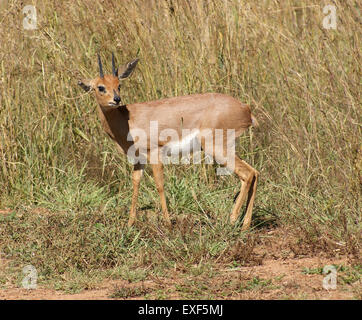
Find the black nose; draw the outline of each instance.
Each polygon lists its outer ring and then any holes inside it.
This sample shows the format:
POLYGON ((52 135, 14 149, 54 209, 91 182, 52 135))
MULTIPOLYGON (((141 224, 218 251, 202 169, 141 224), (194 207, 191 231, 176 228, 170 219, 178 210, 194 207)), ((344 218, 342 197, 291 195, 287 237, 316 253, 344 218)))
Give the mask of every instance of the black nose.
POLYGON ((117 95, 115 96, 114 97, 114 102, 118 104, 119 102, 120 104, 121 98, 117 95))

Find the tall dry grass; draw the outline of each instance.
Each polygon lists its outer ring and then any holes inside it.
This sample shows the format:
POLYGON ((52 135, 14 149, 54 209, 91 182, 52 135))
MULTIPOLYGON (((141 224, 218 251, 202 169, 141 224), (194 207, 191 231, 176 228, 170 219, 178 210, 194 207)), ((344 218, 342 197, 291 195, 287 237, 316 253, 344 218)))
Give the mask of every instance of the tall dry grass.
MULTIPOLYGON (((124 63, 136 56, 140 57, 139 67, 131 79, 122 83, 123 100, 128 103, 200 92, 218 92, 230 94, 251 105, 260 125, 259 129, 243 136, 238 147, 240 156, 261 172, 256 201, 255 216, 271 215, 278 224, 289 226, 305 242, 343 247, 354 252, 359 251, 361 218, 360 212, 362 155, 361 142, 361 49, 360 9, 357 1, 333 1, 337 8, 337 30, 327 30, 322 27, 324 1, 267 0, 259 1, 188 1, 184 0, 152 1, 32 1, 37 10, 38 30, 27 31, 22 28, 22 1, 3 1, 0 13, 0 168, 0 206, 25 210, 36 207, 45 207, 57 212, 89 212, 123 207, 122 218, 126 222, 131 190, 129 165, 103 133, 96 115, 94 97, 82 94, 76 80, 97 75, 96 53, 100 51, 106 68, 110 71, 110 57, 113 50, 119 63, 124 63)), ((235 177, 217 177, 211 165, 166 167, 166 188, 173 216, 190 212, 196 215, 212 215, 224 223, 215 229, 225 226, 239 182, 235 177)), ((151 177, 147 174, 141 190, 141 205, 154 207, 158 200, 151 177)))

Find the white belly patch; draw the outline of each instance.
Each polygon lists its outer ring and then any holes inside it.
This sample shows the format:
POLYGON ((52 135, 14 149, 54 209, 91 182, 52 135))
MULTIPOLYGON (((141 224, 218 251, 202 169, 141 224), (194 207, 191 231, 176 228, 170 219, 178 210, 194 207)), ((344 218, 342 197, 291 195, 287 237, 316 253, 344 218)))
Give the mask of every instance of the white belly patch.
MULTIPOLYGON (((199 135, 199 130, 194 130, 189 135, 183 136, 181 140, 175 141, 171 141, 162 147, 163 160, 166 160, 167 163, 168 161, 164 158, 171 157, 171 162, 173 163, 181 156, 188 159, 184 159, 188 164, 189 162, 190 154, 193 153, 201 152, 201 146, 197 138, 198 133, 199 135)), ((182 158, 180 162, 185 162, 182 158)))

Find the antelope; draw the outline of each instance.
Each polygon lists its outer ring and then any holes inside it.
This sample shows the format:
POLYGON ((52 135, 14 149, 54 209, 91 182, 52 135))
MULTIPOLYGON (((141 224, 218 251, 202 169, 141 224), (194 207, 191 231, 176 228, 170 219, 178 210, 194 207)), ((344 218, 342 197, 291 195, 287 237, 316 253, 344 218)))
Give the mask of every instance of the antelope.
MULTIPOLYGON (((175 130, 179 137, 183 128, 192 129, 194 134, 176 141, 169 142, 159 138, 152 137, 148 134, 145 156, 149 159, 153 154, 160 158, 162 149, 169 146, 173 143, 182 148, 192 140, 197 141, 205 152, 205 137, 199 136, 203 129, 207 129, 213 134, 218 130, 226 131, 231 128, 235 133, 235 139, 251 126, 257 126, 257 120, 252 114, 249 106, 228 95, 216 93, 195 94, 146 102, 123 105, 120 95, 120 81, 129 77, 133 72, 139 60, 135 59, 120 68, 116 68, 114 55, 112 52, 112 75, 104 74, 101 59, 98 53, 99 77, 81 80, 77 83, 86 91, 93 90, 98 104, 98 113, 103 129, 116 144, 120 152, 127 154, 137 143, 131 133, 133 129, 141 129, 145 132, 149 132, 151 122, 156 120, 161 128, 169 128, 175 130), (153 138, 154 143, 149 142, 153 138)), ((240 210, 246 199, 246 211, 242 227, 242 232, 250 227, 259 172, 237 156, 234 150, 231 160, 225 163, 225 167, 235 173, 241 181, 241 187, 234 201, 234 206, 229 218, 231 224, 235 224, 240 214, 240 210)), ((155 184, 160 197, 162 212, 166 224, 170 227, 171 223, 165 197, 163 167, 162 160, 151 163, 155 184)), ((145 164, 140 162, 134 163, 132 175, 133 193, 128 223, 129 228, 133 225, 136 219, 136 210, 139 187, 145 164)), ((216 160, 225 154, 225 144, 214 140, 211 156, 216 160)))

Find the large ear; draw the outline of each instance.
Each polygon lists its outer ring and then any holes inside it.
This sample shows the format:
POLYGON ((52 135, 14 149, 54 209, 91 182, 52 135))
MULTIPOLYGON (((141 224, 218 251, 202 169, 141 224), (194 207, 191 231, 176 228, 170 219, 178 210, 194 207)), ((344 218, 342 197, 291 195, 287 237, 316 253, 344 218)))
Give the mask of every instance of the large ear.
POLYGON ((83 79, 78 81, 78 85, 82 87, 84 90, 88 92, 89 91, 93 89, 94 87, 94 81, 91 79, 83 79))
POLYGON ((124 79, 130 76, 134 70, 139 60, 140 59, 136 58, 124 66, 120 68, 121 70, 119 77, 119 79, 124 79))

